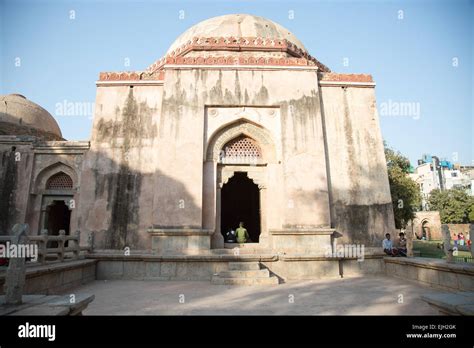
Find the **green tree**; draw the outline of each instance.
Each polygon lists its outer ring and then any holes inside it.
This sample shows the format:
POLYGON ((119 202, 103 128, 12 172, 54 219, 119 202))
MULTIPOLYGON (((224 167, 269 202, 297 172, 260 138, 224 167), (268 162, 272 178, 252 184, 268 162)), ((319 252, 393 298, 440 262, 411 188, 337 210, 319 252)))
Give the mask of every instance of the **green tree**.
POLYGON ((428 201, 431 210, 436 210, 440 212, 441 222, 442 224, 451 223, 467 223, 474 220, 474 198, 470 196, 462 189, 456 189, 442 190, 436 189, 430 192, 430 197, 428 201))
POLYGON ((396 228, 400 229, 406 227, 407 223, 415 217, 415 213, 419 208, 421 204, 421 195, 418 185, 407 175, 410 170, 410 163, 408 159, 399 152, 397 152, 390 148, 385 143, 385 153, 387 164, 389 182, 392 201, 396 228))
POLYGON ((472 200, 471 207, 470 205, 469 213, 468 218, 469 216, 469 221, 470 223, 474 223, 474 198, 470 199, 472 200))

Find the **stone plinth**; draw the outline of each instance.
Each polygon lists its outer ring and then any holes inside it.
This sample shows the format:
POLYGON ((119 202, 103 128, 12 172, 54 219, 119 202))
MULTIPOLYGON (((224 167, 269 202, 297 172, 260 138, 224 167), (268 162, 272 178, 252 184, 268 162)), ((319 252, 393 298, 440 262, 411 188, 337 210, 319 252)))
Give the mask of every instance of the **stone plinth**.
POLYGON ((209 250, 211 246, 211 236, 214 231, 202 229, 193 229, 189 228, 185 229, 173 229, 151 228, 147 231, 151 235, 152 243, 152 251, 160 255, 169 254, 195 254, 205 250, 209 250))
POLYGON ((332 237, 336 229, 328 228, 316 228, 314 229, 279 229, 269 230, 272 236, 273 250, 276 252, 303 254, 323 255, 332 249, 332 237))

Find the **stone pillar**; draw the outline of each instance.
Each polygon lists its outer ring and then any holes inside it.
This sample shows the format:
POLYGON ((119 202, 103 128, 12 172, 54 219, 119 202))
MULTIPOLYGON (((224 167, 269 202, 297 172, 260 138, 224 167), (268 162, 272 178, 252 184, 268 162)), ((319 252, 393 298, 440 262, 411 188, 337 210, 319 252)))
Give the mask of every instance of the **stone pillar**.
POLYGON ((453 262, 453 256, 450 242, 451 238, 449 228, 446 224, 442 224, 444 225, 441 225, 441 230, 443 241, 443 246, 446 257, 447 262, 453 262))
POLYGON ((411 225, 411 232, 408 228, 405 232, 406 239, 407 243, 406 242, 407 252, 407 257, 413 257, 413 241, 414 231, 413 222, 411 225))
MULTIPOLYGON (((23 257, 15 257, 9 259, 9 265, 6 273, 5 284, 5 289, 6 305, 17 305, 22 303, 22 296, 25 283, 26 271, 26 259, 23 257)), ((18 247, 21 244, 25 244, 28 228, 28 224, 15 224, 12 231, 11 245, 18 247)))
POLYGON ((224 238, 221 232, 221 191, 223 184, 218 182, 217 186, 216 195, 216 222, 215 231, 211 239, 211 248, 214 249, 224 248, 224 238))
POLYGON ((469 239, 471 242, 470 249, 471 255, 474 259, 474 245, 472 245, 472 243, 474 239, 474 225, 472 222, 469 227, 469 239))
POLYGON ((260 184, 259 186, 258 184, 259 189, 260 199, 260 229, 259 244, 265 247, 269 247, 268 242, 269 244, 269 240, 267 224, 267 189, 264 185, 260 184))

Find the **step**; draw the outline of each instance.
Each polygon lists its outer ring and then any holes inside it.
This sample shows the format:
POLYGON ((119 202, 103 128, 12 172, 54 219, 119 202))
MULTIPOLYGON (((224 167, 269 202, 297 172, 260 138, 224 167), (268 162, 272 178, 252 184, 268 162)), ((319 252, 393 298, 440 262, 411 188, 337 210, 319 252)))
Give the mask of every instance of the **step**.
POLYGON ((272 276, 267 278, 223 278, 218 276, 214 276, 211 282, 215 285, 278 285, 279 281, 277 277, 272 276))
POLYGON ((270 274, 268 269, 260 269, 258 270, 239 270, 221 271, 219 274, 220 277, 225 278, 269 278, 270 274))
POLYGON ((233 271, 234 270, 260 270, 260 266, 258 262, 229 262, 229 270, 233 271))

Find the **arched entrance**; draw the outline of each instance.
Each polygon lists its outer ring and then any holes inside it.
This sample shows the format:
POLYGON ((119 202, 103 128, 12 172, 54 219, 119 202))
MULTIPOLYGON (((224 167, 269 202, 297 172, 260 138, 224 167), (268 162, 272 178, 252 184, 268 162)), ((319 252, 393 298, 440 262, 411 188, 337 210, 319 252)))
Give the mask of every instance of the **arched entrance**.
POLYGON ((246 172, 236 172, 223 187, 221 193, 221 231, 225 240, 227 231, 234 230, 239 226, 239 222, 243 222, 250 236, 250 242, 259 242, 260 230, 260 195, 258 186, 248 177, 246 172))
POLYGON ((268 247, 269 242, 267 224, 267 186, 270 166, 273 172, 277 159, 276 148, 270 134, 265 128, 244 119, 240 119, 217 130, 210 138, 206 151, 206 160, 203 171, 203 227, 214 230, 211 240, 211 248, 224 248, 224 236, 231 228, 235 230, 240 220, 244 220, 244 224, 250 235, 252 242, 257 243, 260 248, 268 247))
POLYGON ((421 226, 422 233, 421 238, 426 240, 430 240, 431 238, 429 222, 426 220, 422 222, 422 228, 421 226))
POLYGON ((48 231, 48 235, 59 235, 59 230, 64 230, 67 236, 69 234, 70 226, 70 222, 71 212, 69 208, 64 200, 54 200, 51 204, 47 206, 46 211, 45 227, 48 231))
MULTIPOLYGON (((66 235, 70 235, 71 210, 75 205, 74 199, 73 182, 71 176, 61 171, 59 171, 48 178, 45 184, 45 188, 42 196, 41 223, 40 230, 46 229, 49 235, 59 235, 60 230, 64 230, 66 235)), ((56 242, 51 245, 51 247, 55 247, 56 242)))

